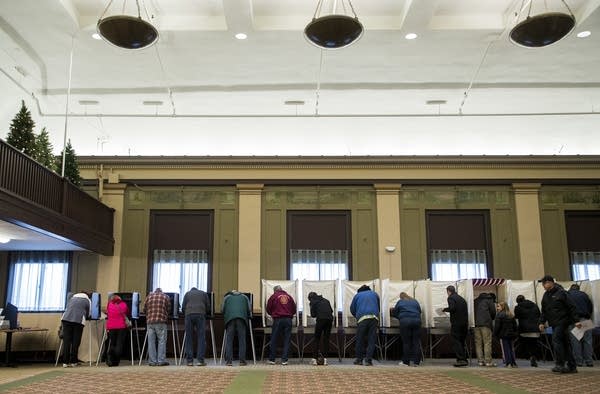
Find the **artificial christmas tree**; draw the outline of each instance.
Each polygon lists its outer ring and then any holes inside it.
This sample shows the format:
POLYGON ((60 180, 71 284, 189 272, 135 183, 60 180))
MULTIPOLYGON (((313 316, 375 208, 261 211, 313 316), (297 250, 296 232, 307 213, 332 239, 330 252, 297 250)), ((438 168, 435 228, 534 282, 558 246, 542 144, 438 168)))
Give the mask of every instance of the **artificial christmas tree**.
POLYGON ((20 110, 12 120, 6 142, 15 148, 31 157, 35 157, 35 150, 36 146, 35 141, 35 136, 33 131, 35 124, 31 117, 31 115, 22 99, 22 105, 20 110))
MULTIPOLYGON (((81 178, 79 170, 75 152, 71 144, 69 139, 65 149, 65 168, 64 177, 70 181, 77 186, 81 186, 81 178)), ((58 160, 57 167, 57 171, 60 175, 62 172, 62 154, 58 160)))
POLYGON ((34 160, 35 159, 41 164, 53 171, 57 170, 56 169, 56 164, 57 160, 53 153, 53 146, 49 139, 49 135, 45 128, 43 128, 39 135, 36 137, 35 142, 36 147, 34 160))

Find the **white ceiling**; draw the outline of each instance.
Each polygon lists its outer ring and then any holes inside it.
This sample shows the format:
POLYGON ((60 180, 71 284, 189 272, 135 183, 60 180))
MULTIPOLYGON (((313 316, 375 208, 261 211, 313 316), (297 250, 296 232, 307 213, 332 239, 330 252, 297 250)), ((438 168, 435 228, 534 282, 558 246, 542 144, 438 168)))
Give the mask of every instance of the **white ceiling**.
POLYGON ((44 251, 53 250, 65 250, 82 251, 85 250, 64 240, 52 234, 46 234, 36 229, 21 226, 0 220, 0 237, 10 239, 5 243, 0 243, 0 251, 21 250, 40 250, 44 251))
MULTIPOLYGON (((600 154, 600 45, 600 0, 566 0, 578 20, 575 32, 555 45, 540 49, 525 49, 508 42, 507 31, 524 17, 516 18, 523 0, 355 0, 351 2, 366 32, 353 46, 334 51, 322 51, 307 42, 302 31, 313 16, 318 0, 140 0, 144 20, 149 14, 161 37, 154 48, 129 52, 91 38, 108 0, 0 0, 0 138, 4 138, 21 99, 25 99, 39 128, 47 127, 56 151, 62 149, 71 47, 73 58, 67 133, 78 155, 302 155, 523 154, 600 154), (593 35, 582 40, 574 34, 589 29, 593 35), (287 100, 302 100, 305 105, 285 105, 287 100), (446 100, 446 105, 425 104, 429 100, 446 100), (409 41, 403 37, 413 31, 420 37, 409 41), (242 41, 233 36, 244 31, 249 38, 242 41), (143 101, 160 101, 163 105, 144 105, 143 101), (97 100, 97 105, 80 103, 97 100)), ((567 12, 560 0, 533 0, 532 15, 546 10, 567 12)), ((135 14, 135 1, 114 0, 105 16, 122 13, 135 14)), ((324 9, 330 10, 332 1, 325 1, 324 9)))

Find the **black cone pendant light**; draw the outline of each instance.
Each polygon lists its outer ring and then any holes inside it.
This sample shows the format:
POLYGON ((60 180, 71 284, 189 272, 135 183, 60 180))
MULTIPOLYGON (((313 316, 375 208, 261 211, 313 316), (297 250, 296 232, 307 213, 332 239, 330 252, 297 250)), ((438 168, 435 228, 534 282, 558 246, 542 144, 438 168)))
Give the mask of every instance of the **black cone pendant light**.
MULTIPOLYGON (((532 16, 528 14, 526 18, 515 26, 510 32, 509 36, 511 41, 518 45, 530 48, 538 48, 550 45, 560 40, 569 34, 575 26, 576 20, 566 2, 562 1, 569 12, 568 14, 559 12, 547 12, 532 16)), ((530 13, 533 0, 530 1, 529 13, 530 13)))
MULTIPOLYGON (((120 48, 134 50, 147 48, 152 45, 158 40, 159 34, 155 27, 141 18, 139 2, 140 1, 136 0, 138 12, 138 16, 120 15, 116 15, 103 18, 104 14, 99 19, 97 25, 97 31, 101 37, 110 43, 120 48)), ((106 13, 112 2, 111 0, 106 8, 104 13, 106 13)))
POLYGON ((340 0, 341 8, 345 11, 347 6, 353 16, 342 14, 337 14, 336 11, 338 4, 337 0, 331 1, 332 13, 324 16, 320 16, 324 0, 319 0, 313 19, 304 29, 305 36, 309 42, 323 49, 337 49, 345 47, 358 40, 362 35, 364 31, 362 24, 359 22, 350 0, 340 0))

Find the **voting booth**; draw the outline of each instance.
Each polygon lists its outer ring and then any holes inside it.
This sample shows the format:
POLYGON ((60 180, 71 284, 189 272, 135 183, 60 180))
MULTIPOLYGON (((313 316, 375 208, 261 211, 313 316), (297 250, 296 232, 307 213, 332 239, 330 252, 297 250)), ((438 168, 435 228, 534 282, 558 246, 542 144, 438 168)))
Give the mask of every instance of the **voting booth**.
POLYGON ((316 319, 310 316, 310 306, 308 298, 308 293, 313 292, 322 296, 330 302, 333 312, 333 321, 330 336, 330 348, 332 344, 338 352, 338 358, 341 363, 341 356, 338 333, 337 334, 338 320, 337 296, 339 289, 339 280, 302 280, 301 285, 301 290, 303 301, 302 321, 303 331, 301 348, 302 352, 300 359, 303 359, 305 351, 314 344, 314 332, 316 319))

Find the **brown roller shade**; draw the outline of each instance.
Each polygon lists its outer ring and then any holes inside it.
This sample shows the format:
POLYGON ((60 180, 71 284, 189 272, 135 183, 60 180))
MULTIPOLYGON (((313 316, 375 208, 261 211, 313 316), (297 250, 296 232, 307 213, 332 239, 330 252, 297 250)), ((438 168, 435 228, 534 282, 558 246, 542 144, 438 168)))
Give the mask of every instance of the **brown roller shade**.
POLYGON ((600 251, 600 211, 572 211, 568 212, 565 212, 565 216, 567 235, 568 249, 571 251, 600 251))
POLYGON ((151 211, 150 236, 150 250, 161 249, 194 250, 211 250, 212 242, 212 211, 191 211, 151 211))
POLYGON ((305 249, 328 250, 351 250, 351 241, 350 212, 346 211, 288 211, 288 249, 305 249))
POLYGON ((427 222, 428 244, 429 250, 436 249, 446 250, 467 249, 487 250, 488 215, 486 211, 427 211, 427 222))

